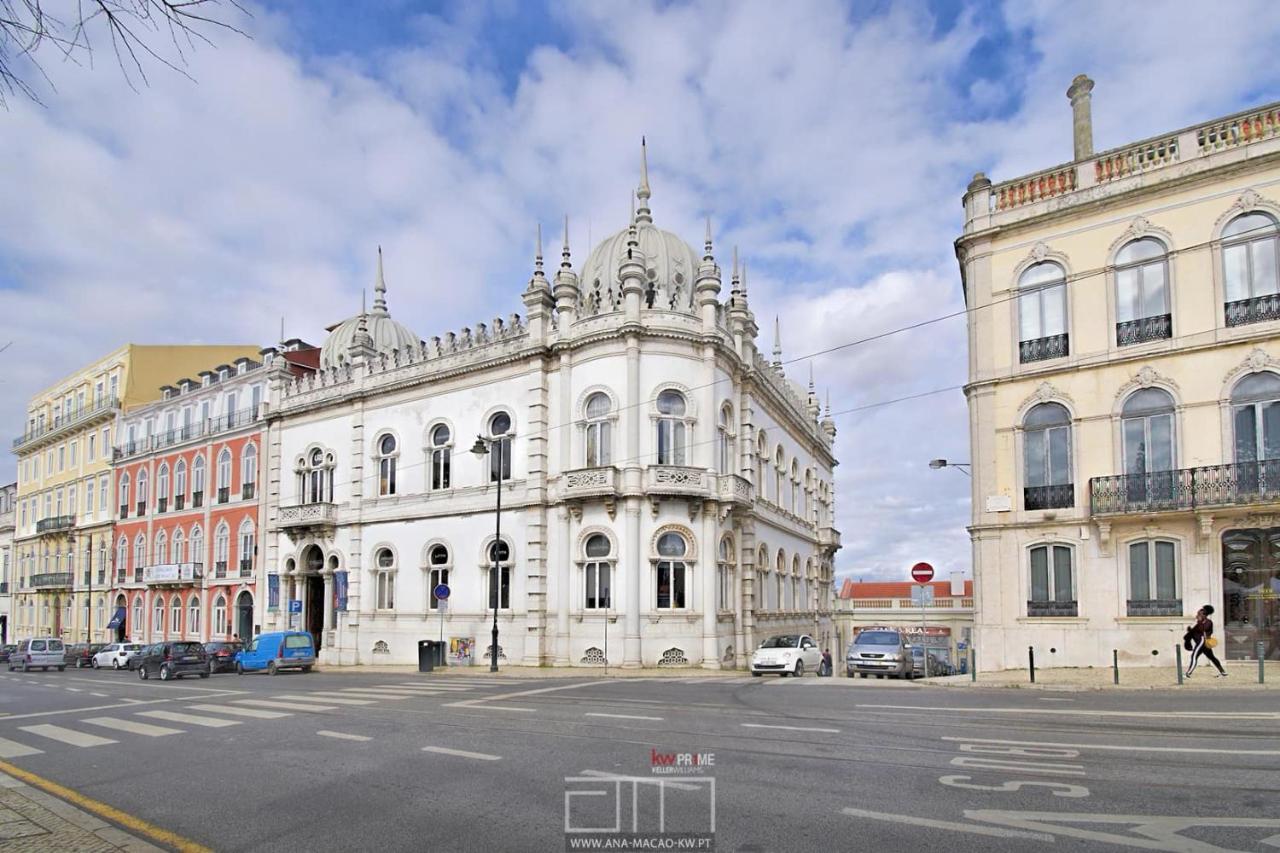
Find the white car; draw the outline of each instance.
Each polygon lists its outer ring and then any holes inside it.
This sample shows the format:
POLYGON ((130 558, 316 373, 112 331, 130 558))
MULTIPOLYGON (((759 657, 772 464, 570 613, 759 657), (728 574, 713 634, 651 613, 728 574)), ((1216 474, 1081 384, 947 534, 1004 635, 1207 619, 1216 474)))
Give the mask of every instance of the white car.
POLYGON ((807 670, 818 671, 822 658, 820 650, 812 638, 807 635, 778 635, 765 640, 753 655, 750 667, 753 676, 758 677, 767 672, 776 672, 782 676, 793 675, 797 677, 803 676, 807 670))
POLYGON ((144 649, 144 644, 138 643, 112 643, 96 654, 91 660, 91 664, 94 669, 109 666, 114 669, 131 668, 132 659, 144 649))

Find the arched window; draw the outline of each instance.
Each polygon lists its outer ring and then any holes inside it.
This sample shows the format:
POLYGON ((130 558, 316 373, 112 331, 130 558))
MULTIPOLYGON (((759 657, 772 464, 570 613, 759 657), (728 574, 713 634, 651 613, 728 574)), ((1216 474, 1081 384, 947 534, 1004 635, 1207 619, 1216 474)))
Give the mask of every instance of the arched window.
POLYGON ((1130 583, 1127 612, 1129 616, 1182 615, 1182 604, 1179 598, 1177 572, 1177 542, 1163 539, 1133 541, 1128 548, 1129 572, 1130 583))
POLYGON ((434 544, 428 549, 427 560, 429 571, 429 609, 439 609, 440 601, 435 594, 436 587, 442 584, 447 586, 449 582, 451 563, 451 557, 447 546, 440 544, 434 544))
POLYGON ((173 562, 178 563, 186 562, 185 540, 182 528, 176 528, 173 534, 171 551, 173 562))
POLYGON ((202 507, 205 490, 206 482, 205 460, 204 456, 201 454, 196 456, 193 463, 192 486, 192 507, 197 508, 202 507))
POLYGON ((116 577, 118 582, 124 582, 127 576, 128 568, 128 544, 126 536, 121 536, 117 543, 116 556, 116 577))
POLYGON ((441 490, 450 488, 451 476, 451 449, 452 445, 450 428, 446 425, 438 424, 431 429, 429 437, 431 461, 431 490, 441 490))
POLYGON ((163 512, 167 511, 170 483, 170 472, 167 463, 162 463, 158 469, 157 478, 157 512, 163 512))
POLYGON ((396 494, 396 475, 397 459, 399 454, 397 441, 392 434, 384 434, 378 439, 377 446, 378 478, 378 496, 391 496, 396 494))
POLYGON ((105 617, 105 599, 103 596, 99 596, 97 602, 96 624, 101 625, 107 624, 105 617))
POLYGON ((1124 471, 1125 475, 1144 475, 1157 472, 1170 472, 1175 468, 1174 437, 1174 400, 1165 390, 1153 387, 1136 391, 1126 399, 1122 409, 1124 471))
POLYGON ((793 514, 800 514, 799 493, 800 480, 798 464, 797 460, 793 459, 791 465, 791 477, 790 481, 791 495, 791 500, 789 508, 793 514))
POLYGON ((138 534, 135 539, 134 544, 134 563, 133 567, 135 580, 141 580, 142 570, 147 563, 146 540, 144 534, 138 534))
POLYGON ((510 609, 510 583, 511 557, 509 544, 505 541, 495 541, 490 543, 487 552, 487 564, 489 595, 489 608, 494 609, 510 609), (494 573, 495 564, 498 569, 498 574, 494 573))
POLYGON ((1234 462, 1239 463, 1253 463, 1262 460, 1280 459, 1280 376, 1270 372, 1259 372, 1247 375, 1237 382, 1231 392, 1234 432, 1234 462))
POLYGON ((213 606, 213 618, 210 628, 211 636, 216 635, 225 636, 227 625, 227 601, 224 595, 220 593, 216 596, 213 606))
POLYGON ((136 640, 141 641, 145 636, 145 630, 143 622, 143 601, 140 595, 134 599, 132 620, 130 624, 131 630, 131 636, 136 640))
POLYGON ((717 608, 721 611, 728 611, 733 609, 732 585, 733 571, 736 558, 732 539, 727 536, 721 539, 718 552, 717 573, 717 608))
POLYGON ((612 547, 610 540, 605 535, 597 533, 589 536, 584 544, 584 577, 585 587, 584 608, 589 610, 600 609, 607 609, 611 607, 612 547))
POLYGON ((1225 286, 1225 319, 1227 327, 1280 318, 1280 301, 1276 297, 1278 289, 1278 232, 1276 220, 1267 213, 1254 212, 1238 216, 1227 225, 1222 234, 1222 251, 1225 286))
POLYGON ((394 552, 387 548, 379 548, 375 555, 375 570, 376 610, 395 610, 395 586, 396 562, 394 552))
POLYGON ((611 402, 609 397, 601 392, 595 392, 587 398, 585 406, 585 467, 607 466, 611 464, 611 402))
POLYGON ((792 560, 790 583, 791 588, 790 595, 793 610, 801 610, 805 609, 806 605, 802 596, 801 587, 802 580, 800 563, 798 555, 793 555, 792 560))
POLYGON ((737 473, 736 469, 735 448, 735 434, 733 422, 733 407, 727 403, 720 409, 718 428, 719 450, 719 473, 724 475, 737 473))
POLYGON ((1027 510, 1067 508, 1074 506, 1073 480, 1071 468, 1071 418, 1065 407, 1056 403, 1042 403, 1035 406, 1028 412, 1023 421, 1024 441, 1024 503, 1027 510))
POLYGON ((232 473, 232 455, 229 448, 223 448, 218 457, 216 474, 217 478, 217 499, 220 504, 229 501, 232 473))
POLYGON ((299 481, 298 491, 301 503, 328 503, 333 501, 334 466, 332 455, 327 455, 318 448, 314 448, 300 463, 297 469, 299 481))
POLYGON ((245 447, 242 456, 241 487, 241 496, 245 499, 250 499, 254 497, 258 473, 257 468, 257 451, 254 445, 250 444, 245 447))
POLYGON ((803 508, 802 516, 806 522, 812 522, 811 503, 812 500, 811 495, 813 485, 812 470, 806 469, 804 477, 804 483, 802 492, 803 508))
POLYGON ((1067 296, 1065 274, 1061 266, 1052 262, 1041 262, 1029 267, 1019 278, 1020 363, 1025 363, 1066 356, 1069 352, 1067 332, 1067 296))
POLYGON ((238 555, 239 573, 241 577, 250 577, 253 573, 254 558, 256 551, 256 533, 254 524, 251 519, 246 518, 241 522, 238 532, 238 555))
POLYGON ((184 629, 183 622, 183 613, 182 602, 179 596, 175 594, 171 600, 170 627, 170 632, 176 637, 181 635, 184 629))
POLYGON ((766 472, 768 461, 768 444, 765 432, 760 429, 758 436, 756 458, 756 499, 765 500, 767 496, 766 491, 766 472))
POLYGON ((1171 322, 1168 281, 1167 252, 1164 244, 1153 238, 1148 237, 1132 241, 1125 245, 1116 256, 1116 304, 1117 316, 1116 339, 1117 347, 1171 337, 1171 322))
POLYGON ((792 603, 789 592, 790 588, 786 575, 786 561, 784 551, 780 548, 776 556, 776 573, 775 577, 776 587, 775 601, 781 610, 790 610, 792 603))
POLYGON ((1030 566, 1030 597, 1028 601, 1028 616, 1078 616, 1078 610, 1074 584, 1073 559, 1072 549, 1064 545, 1047 544, 1034 546, 1029 550, 1030 566))
POLYGON ((774 466, 775 486, 774 495, 776 504, 779 508, 783 507, 786 494, 785 484, 786 476, 786 467, 785 454, 782 446, 780 444, 776 450, 774 461, 774 466))
POLYGON ((215 577, 226 577, 230 550, 230 541, 229 528, 224 521, 219 524, 215 531, 214 554, 215 577))
POLYGON ((127 473, 121 475, 119 485, 120 518, 124 518, 128 517, 129 502, 130 496, 130 479, 127 473))
POLYGON ((498 412, 491 417, 488 424, 489 436, 491 443, 489 455, 490 471, 490 482, 496 482, 500 479, 506 480, 511 478, 511 463, 512 443, 511 439, 512 423, 510 416, 504 412, 498 412))
POLYGON ((771 598, 774 588, 771 573, 767 547, 762 543, 759 548, 756 564, 756 570, 758 578, 755 600, 755 608, 767 611, 773 609, 774 605, 771 598))
POLYGON ((207 555, 205 551, 202 529, 199 525, 195 525, 192 530, 190 540, 190 561, 203 567, 207 563, 207 555))
POLYGON ((176 509, 181 510, 185 508, 185 504, 187 481, 187 468, 185 460, 180 459, 176 464, 174 470, 174 501, 176 509))
POLYGON ((688 605, 686 593, 688 568, 684 558, 689 548, 683 536, 674 532, 668 532, 661 535, 657 541, 656 582, 656 609, 683 609, 688 605))
POLYGON ((147 505, 149 498, 149 477, 146 468, 140 468, 137 473, 136 492, 137 513, 140 517, 146 513, 147 505))
POLYGON ((156 534, 155 541, 155 563, 160 564, 168 563, 168 548, 167 535, 165 531, 161 530, 156 534))
POLYGON ((198 596, 194 595, 189 599, 188 610, 188 618, 187 622, 188 632, 194 637, 198 638, 200 633, 200 609, 198 596))
POLYGON ((669 389, 659 392, 657 399, 657 465, 685 465, 687 443, 686 414, 687 406, 684 396, 678 391, 669 389))

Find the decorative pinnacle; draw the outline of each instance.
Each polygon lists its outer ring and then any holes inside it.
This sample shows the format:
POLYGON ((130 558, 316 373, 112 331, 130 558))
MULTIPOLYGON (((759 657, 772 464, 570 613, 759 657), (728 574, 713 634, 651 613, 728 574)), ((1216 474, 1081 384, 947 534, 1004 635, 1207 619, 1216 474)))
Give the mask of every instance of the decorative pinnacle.
MULTIPOLYGON (((388 315, 388 311, 387 304, 385 299, 386 289, 383 270, 383 260, 381 248, 379 244, 378 251, 377 268, 374 289, 375 295, 374 300, 373 313, 377 315, 388 315)), ((364 313, 362 304, 362 314, 364 313)))
POLYGON ((809 376, 808 389, 811 396, 813 395, 815 390, 814 375, 814 369, 813 360, 810 358, 809 365, 809 376))
POLYGON ((647 224, 652 222, 652 217, 648 202, 651 196, 648 178, 647 159, 647 148, 645 139, 642 135, 641 166, 640 183, 635 195, 640 202, 636 217, 638 222, 647 224))
POLYGON ((567 214, 564 215, 564 231, 561 269, 566 272, 570 272, 572 267, 571 260, 569 242, 569 219, 567 214))
POLYGON ((711 221, 709 215, 706 219, 706 224, 704 246, 704 256, 703 260, 709 262, 714 260, 711 226, 711 221))
POLYGON ((731 277, 731 290, 736 295, 740 290, 740 279, 739 264, 738 247, 735 245, 733 249, 732 272, 731 277))
POLYGON ((535 277, 544 277, 543 263, 543 250, 541 224, 538 222, 536 230, 535 277))
POLYGON ((825 405, 825 411, 824 418, 830 420, 831 416, 830 390, 828 386, 825 393, 826 398, 825 405))
POLYGON ((782 362, 782 349, 781 344, 780 321, 778 315, 775 315, 775 337, 773 350, 774 366, 780 366, 782 362))

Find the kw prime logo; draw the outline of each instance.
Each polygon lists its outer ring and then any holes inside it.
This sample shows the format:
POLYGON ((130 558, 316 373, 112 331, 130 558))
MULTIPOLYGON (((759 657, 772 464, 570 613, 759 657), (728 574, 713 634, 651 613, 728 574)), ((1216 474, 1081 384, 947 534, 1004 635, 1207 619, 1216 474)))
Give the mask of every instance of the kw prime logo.
POLYGON ((714 753, 662 752, 655 749, 649 755, 650 775, 630 775, 583 770, 582 775, 567 777, 564 806, 566 851, 617 850, 623 851, 672 850, 715 851, 715 779, 709 772, 715 765, 714 753))

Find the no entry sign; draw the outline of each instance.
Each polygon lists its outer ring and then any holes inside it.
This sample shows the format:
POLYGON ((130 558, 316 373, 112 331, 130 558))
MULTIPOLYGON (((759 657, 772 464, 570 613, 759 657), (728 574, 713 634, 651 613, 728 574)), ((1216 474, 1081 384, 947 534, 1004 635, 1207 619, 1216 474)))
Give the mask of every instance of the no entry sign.
POLYGON ((926 583, 932 580, 934 576, 934 569, 928 562, 919 562, 912 567, 911 572, 911 576, 914 581, 921 584, 926 583))

